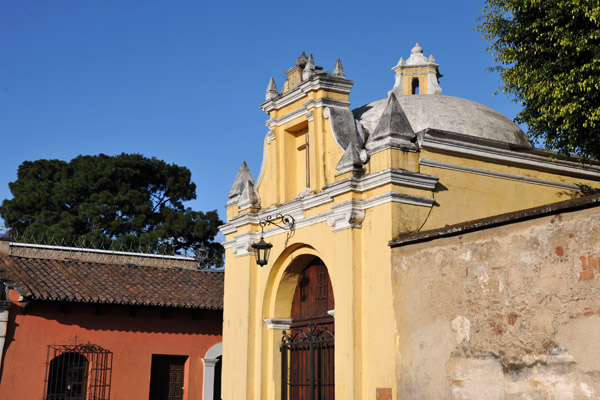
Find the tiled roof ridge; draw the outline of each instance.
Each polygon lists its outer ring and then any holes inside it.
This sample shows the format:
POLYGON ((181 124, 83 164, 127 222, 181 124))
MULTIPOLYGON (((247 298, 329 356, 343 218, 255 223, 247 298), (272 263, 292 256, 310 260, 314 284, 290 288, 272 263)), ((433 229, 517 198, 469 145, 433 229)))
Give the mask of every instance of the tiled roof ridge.
POLYGON ((176 267, 172 268, 148 265, 138 265, 130 263, 105 263, 72 259, 63 259, 15 256, 0 253, 0 277, 9 283, 22 297, 35 301, 61 301, 91 304, 104 304, 165 307, 172 308, 222 310, 223 296, 223 271, 213 271, 176 267))
POLYGON ((205 269, 194 269, 167 265, 163 266, 136 264, 129 262, 120 263, 114 262, 91 261, 74 259, 72 258, 62 258, 64 259, 52 258, 28 257, 16 255, 7 255, 5 256, 11 259, 38 260, 65 262, 71 262, 102 266, 102 265, 123 266, 130 268, 146 268, 160 270, 166 270, 164 269, 191 271, 205 273, 223 273, 225 271, 216 269, 215 270, 205 269))

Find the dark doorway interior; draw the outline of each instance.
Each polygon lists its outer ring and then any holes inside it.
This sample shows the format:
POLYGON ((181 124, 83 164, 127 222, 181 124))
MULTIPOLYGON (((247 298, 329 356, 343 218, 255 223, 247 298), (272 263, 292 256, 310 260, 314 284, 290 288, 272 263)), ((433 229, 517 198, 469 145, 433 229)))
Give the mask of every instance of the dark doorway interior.
POLYGON ((292 319, 291 332, 284 336, 281 348, 282 356, 282 400, 333 400, 335 391, 334 384, 334 317, 327 312, 334 309, 334 299, 332 287, 327 268, 321 260, 317 258, 305 268, 299 278, 293 298, 291 314, 292 319))
POLYGON ((153 355, 152 359, 150 389, 150 393, 149 400, 183 400, 184 370, 184 366, 188 356, 158 355, 153 355))
POLYGON ((214 377, 214 389, 213 400, 221 400, 221 384, 222 362, 222 356, 218 356, 220 357, 217 357, 218 361, 215 366, 214 377))

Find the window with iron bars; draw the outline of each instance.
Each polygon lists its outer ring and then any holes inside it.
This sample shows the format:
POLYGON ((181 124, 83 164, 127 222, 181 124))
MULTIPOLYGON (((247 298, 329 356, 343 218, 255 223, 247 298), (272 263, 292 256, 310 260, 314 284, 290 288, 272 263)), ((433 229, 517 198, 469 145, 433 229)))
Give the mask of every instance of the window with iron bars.
POLYGON ((49 345, 46 366, 46 376, 43 400, 110 400, 110 394, 112 363, 112 353, 96 345, 88 343, 89 344, 55 345, 49 345))

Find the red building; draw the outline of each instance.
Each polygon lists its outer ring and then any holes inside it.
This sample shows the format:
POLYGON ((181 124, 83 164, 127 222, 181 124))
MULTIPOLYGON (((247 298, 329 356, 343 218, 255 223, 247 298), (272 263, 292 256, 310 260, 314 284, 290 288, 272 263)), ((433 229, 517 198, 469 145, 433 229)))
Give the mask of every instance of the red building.
POLYGON ((144 255, 48 246, 24 245, 0 240, 0 279, 3 289, 0 293, 0 399, 45 399, 49 400, 102 399, 122 400, 147 399, 180 399, 195 400, 220 398, 220 369, 223 291, 223 273, 198 270, 192 258, 144 255))

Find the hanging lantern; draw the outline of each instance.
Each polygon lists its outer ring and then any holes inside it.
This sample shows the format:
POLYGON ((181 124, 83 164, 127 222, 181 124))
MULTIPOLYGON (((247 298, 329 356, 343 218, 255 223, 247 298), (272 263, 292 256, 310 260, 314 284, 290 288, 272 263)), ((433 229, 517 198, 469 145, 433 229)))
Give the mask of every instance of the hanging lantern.
POLYGON ((261 239, 258 243, 254 243, 250 246, 253 248, 256 259, 257 264, 262 267, 268 263, 269 255, 273 244, 265 242, 263 237, 261 235, 261 239))
POLYGON ((268 263, 269 255, 273 245, 264 241, 264 228, 268 225, 274 225, 282 229, 289 231, 286 239, 285 246, 287 247, 288 240, 293 234, 295 230, 295 223, 294 218, 289 215, 278 214, 274 216, 269 216, 259 221, 259 224, 261 228, 261 237, 260 241, 251 245, 254 252, 257 264, 262 267, 268 263))

